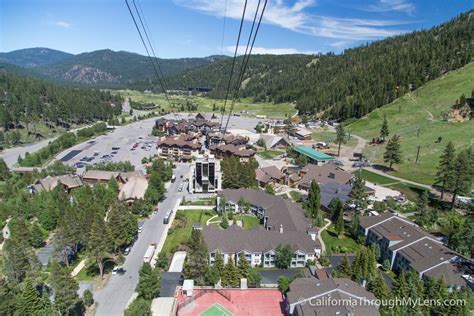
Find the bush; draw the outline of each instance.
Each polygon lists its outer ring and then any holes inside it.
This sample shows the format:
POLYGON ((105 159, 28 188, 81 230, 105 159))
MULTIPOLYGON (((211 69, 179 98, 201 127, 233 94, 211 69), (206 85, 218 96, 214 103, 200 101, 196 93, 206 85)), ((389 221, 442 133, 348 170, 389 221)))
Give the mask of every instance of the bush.
POLYGON ((86 289, 83 294, 83 301, 85 306, 89 307, 94 304, 94 300, 92 292, 88 289, 86 289))

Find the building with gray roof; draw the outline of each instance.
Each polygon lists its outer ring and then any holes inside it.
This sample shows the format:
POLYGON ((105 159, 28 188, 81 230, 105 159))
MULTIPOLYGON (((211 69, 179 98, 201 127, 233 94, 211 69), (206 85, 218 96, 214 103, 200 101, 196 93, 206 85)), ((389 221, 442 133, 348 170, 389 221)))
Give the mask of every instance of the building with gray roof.
POLYGON ((364 315, 380 315, 378 310, 379 306, 375 302, 375 296, 355 282, 347 278, 334 278, 328 277, 322 278, 309 277, 305 278, 296 278, 290 285, 287 295, 288 315, 364 315))
POLYGON ((378 216, 365 216, 360 218, 360 222, 359 231, 366 236, 366 244, 378 243, 381 251, 380 261, 389 260, 393 271, 406 271, 413 268, 422 277, 444 277, 450 287, 468 286, 474 271, 474 264, 472 260, 464 257, 447 247, 434 236, 428 233, 423 230, 410 220, 398 216, 398 214, 386 212, 378 216))
POLYGON ((209 261, 212 265, 217 251, 223 254, 226 261, 229 256, 237 260, 238 254, 243 252, 250 263, 254 266, 275 267, 276 249, 279 245, 289 245, 294 253, 291 267, 304 267, 308 260, 313 260, 321 254, 321 246, 317 238, 317 229, 312 227, 311 222, 304 215, 303 209, 297 204, 281 197, 269 194, 261 190, 245 189, 226 189, 219 193, 217 200, 217 211, 226 211, 236 213, 252 213, 260 219, 263 226, 258 229, 244 230, 236 226, 232 226, 225 230, 211 226, 206 226, 203 230, 203 235, 209 249, 209 261))

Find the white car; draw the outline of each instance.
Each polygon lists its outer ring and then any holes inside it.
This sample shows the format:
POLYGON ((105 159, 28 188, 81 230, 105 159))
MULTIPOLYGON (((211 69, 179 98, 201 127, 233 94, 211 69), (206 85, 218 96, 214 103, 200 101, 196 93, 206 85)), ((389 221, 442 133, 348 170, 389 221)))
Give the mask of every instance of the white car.
POLYGON ((114 267, 112 271, 112 275, 123 275, 125 272, 126 271, 122 268, 124 267, 114 267))
POLYGON ((143 226, 140 226, 138 229, 138 233, 141 233, 143 230, 143 226))

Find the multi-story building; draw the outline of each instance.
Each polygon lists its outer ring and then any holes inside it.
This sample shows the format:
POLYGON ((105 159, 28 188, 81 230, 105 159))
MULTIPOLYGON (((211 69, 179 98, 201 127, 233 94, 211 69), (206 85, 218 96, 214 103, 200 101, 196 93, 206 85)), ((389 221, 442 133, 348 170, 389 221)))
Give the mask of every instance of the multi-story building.
POLYGON ((198 140, 191 137, 183 136, 169 136, 167 137, 163 137, 157 141, 157 147, 159 155, 166 158, 173 158, 183 160, 189 160, 199 155, 199 151, 202 147, 198 140))
POLYGON ((251 230, 245 230, 234 225, 225 230, 219 229, 212 226, 206 226, 203 230, 203 235, 209 250, 209 263, 213 264, 217 251, 221 253, 226 261, 231 256, 237 263, 239 254, 243 252, 252 266, 274 267, 278 245, 289 245, 293 252, 293 256, 290 267, 304 267, 309 260, 313 260, 319 257, 321 253, 321 246, 317 237, 317 229, 312 227, 310 221, 305 218, 303 209, 297 204, 276 196, 267 193, 261 190, 241 189, 224 189, 217 198, 217 208, 220 212, 224 211, 236 213, 248 213, 258 217, 263 227, 251 230))
POLYGON ((288 292, 286 296, 287 315, 300 316, 309 315, 313 316, 318 315, 338 315, 345 316, 362 315, 373 316, 380 315, 379 310, 379 305, 377 305, 375 296, 357 283, 347 278, 333 278, 323 270, 317 270, 317 277, 309 276, 302 278, 297 278, 290 284, 288 292))
POLYGON ((207 245, 209 253, 209 264, 213 265, 217 253, 220 253, 223 257, 225 263, 231 257, 237 265, 238 264, 239 254, 243 253, 248 261, 252 266, 271 267, 275 267, 277 248, 280 245, 284 246, 289 245, 293 252, 292 260, 289 267, 304 267, 309 260, 314 260, 320 256, 320 245, 314 235, 315 240, 307 233, 296 231, 292 231, 286 232, 282 229, 281 231, 270 231, 262 229, 245 230, 235 225, 230 226, 229 228, 224 230, 212 225, 203 228, 203 235, 207 245))
POLYGON ((230 144, 226 145, 210 145, 209 148, 211 152, 218 158, 220 159, 232 157, 238 157, 241 162, 247 162, 254 157, 256 152, 252 149, 247 149, 246 146, 240 146, 230 144))
POLYGON ((220 162, 211 155, 207 156, 199 155, 193 165, 193 169, 192 174, 190 181, 190 191, 194 193, 213 193, 221 189, 222 176, 220 169, 220 162))
POLYGON ((360 218, 359 232, 366 236, 366 244, 378 243, 381 252, 380 261, 389 260, 392 270, 397 271, 406 271, 412 268, 417 271, 420 277, 434 277, 438 278, 443 276, 450 287, 457 287, 468 286, 471 282, 474 269, 474 262, 470 259, 464 257, 447 247, 435 237, 419 228, 416 224, 407 219, 401 217, 396 214, 387 212, 377 216, 365 216, 360 218))

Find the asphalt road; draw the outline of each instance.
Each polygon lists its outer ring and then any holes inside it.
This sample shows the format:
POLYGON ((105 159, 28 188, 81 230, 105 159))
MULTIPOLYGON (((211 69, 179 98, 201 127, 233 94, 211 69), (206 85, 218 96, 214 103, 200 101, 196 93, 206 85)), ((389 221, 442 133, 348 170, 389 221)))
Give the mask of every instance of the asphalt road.
POLYGON ((17 161, 19 156, 24 157, 27 152, 32 153, 48 145, 49 142, 55 139, 55 138, 51 139, 48 139, 35 143, 24 146, 19 147, 15 147, 7 149, 3 152, 0 155, 4 160, 9 167, 12 167, 17 161))
POLYGON ((138 273, 143 261, 143 257, 148 246, 152 243, 158 243, 164 231, 166 225, 163 224, 163 219, 167 210, 174 207, 178 199, 188 194, 185 190, 178 192, 178 187, 181 182, 180 176, 188 173, 191 165, 183 164, 177 164, 177 168, 173 170, 177 178, 176 182, 170 184, 166 198, 159 205, 159 211, 148 220, 144 224, 142 232, 129 253, 123 266, 126 271, 124 275, 112 275, 106 287, 94 293, 94 298, 98 305, 96 311, 96 315, 122 315, 126 305, 134 292, 138 282, 138 273))

